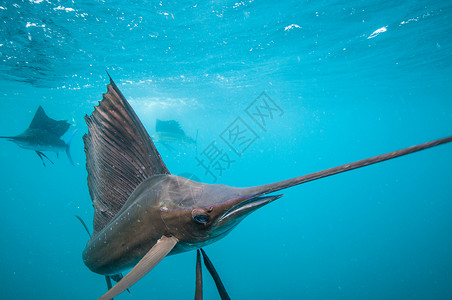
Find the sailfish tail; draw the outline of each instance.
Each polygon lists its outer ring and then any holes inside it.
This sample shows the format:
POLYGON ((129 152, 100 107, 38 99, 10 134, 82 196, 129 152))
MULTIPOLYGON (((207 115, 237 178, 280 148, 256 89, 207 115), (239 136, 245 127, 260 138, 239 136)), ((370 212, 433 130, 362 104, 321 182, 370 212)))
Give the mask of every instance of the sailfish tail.
POLYGON ((72 159, 70 151, 70 146, 73 139, 78 129, 75 129, 71 134, 68 139, 66 143, 66 153, 71 164, 74 165, 75 165, 72 159))

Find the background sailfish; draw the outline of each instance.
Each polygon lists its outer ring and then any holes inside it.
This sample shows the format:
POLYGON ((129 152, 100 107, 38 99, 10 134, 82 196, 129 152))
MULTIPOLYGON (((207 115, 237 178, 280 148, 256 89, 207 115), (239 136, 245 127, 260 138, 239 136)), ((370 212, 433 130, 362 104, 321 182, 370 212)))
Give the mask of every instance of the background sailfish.
POLYGON ((0 136, 0 138, 5 138, 15 143, 21 148, 34 150, 37 154, 45 167, 44 157, 53 164, 53 163, 42 151, 50 151, 54 152, 58 155, 59 152, 65 151, 71 164, 74 165, 70 153, 70 143, 74 135, 75 131, 70 136, 67 143, 60 138, 66 133, 70 126, 70 124, 65 120, 55 120, 48 117, 41 106, 39 106, 28 128, 21 134, 14 136, 0 136))
POLYGON ((144 127, 118 88, 111 79, 102 100, 91 115, 85 117, 90 132, 84 136, 85 150, 87 158, 88 184, 95 212, 94 217, 94 231, 82 254, 85 265, 94 272, 105 275, 108 279, 132 267, 132 270, 99 299, 110 299, 127 289, 146 274, 166 256, 193 250, 197 251, 195 300, 202 300, 202 284, 201 253, 208 270, 214 279, 222 299, 230 299, 211 262, 201 248, 224 237, 250 213, 283 196, 267 194, 307 182, 401 156, 452 141, 452 137, 445 138, 362 160, 314 173, 260 186, 245 188, 238 188, 217 184, 205 184, 170 174, 144 127))
POLYGON ((197 133, 196 135, 196 139, 191 138, 191 137, 186 135, 179 122, 175 120, 170 120, 164 121, 157 119, 155 127, 155 134, 151 136, 154 143, 160 143, 168 149, 172 151, 176 150, 169 144, 173 142, 191 144, 197 144, 197 133))

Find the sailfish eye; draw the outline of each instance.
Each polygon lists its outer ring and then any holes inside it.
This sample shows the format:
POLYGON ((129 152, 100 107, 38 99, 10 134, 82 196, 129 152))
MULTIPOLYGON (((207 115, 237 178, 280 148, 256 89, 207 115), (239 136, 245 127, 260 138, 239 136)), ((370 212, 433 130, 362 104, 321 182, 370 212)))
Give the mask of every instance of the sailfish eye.
POLYGON ((204 224, 204 223, 208 223, 210 221, 210 217, 207 215, 196 215, 195 214, 194 219, 196 222, 204 224))
POLYGON ((192 216, 195 221, 202 224, 208 223, 210 221, 210 217, 204 210, 198 209, 194 209, 192 212, 192 216))

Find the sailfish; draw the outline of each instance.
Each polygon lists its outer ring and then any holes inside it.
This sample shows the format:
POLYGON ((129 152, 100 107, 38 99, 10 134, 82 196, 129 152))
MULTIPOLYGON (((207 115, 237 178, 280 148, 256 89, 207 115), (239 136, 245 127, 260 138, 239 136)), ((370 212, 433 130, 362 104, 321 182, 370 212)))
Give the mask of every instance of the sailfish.
POLYGON ((171 174, 167 168, 150 137, 130 105, 111 78, 107 87, 107 91, 91 115, 84 116, 89 130, 84 136, 89 191, 94 208, 93 232, 82 254, 83 261, 91 271, 106 276, 107 280, 131 268, 131 270, 102 296, 98 300, 111 299, 127 289, 140 279, 167 256, 189 251, 196 251, 196 277, 195 300, 202 300, 202 279, 201 256, 218 289, 222 300, 230 298, 213 265, 202 248, 223 238, 232 230, 249 214, 283 196, 272 193, 304 183, 373 164, 432 147, 452 141, 452 136, 440 139, 302 176, 254 187, 237 188, 219 184, 206 184, 171 174))
POLYGON ((71 164, 74 165, 70 152, 70 143, 76 131, 74 130, 66 143, 61 138, 67 131, 71 125, 65 120, 55 120, 47 116, 42 106, 39 106, 28 128, 21 134, 14 136, 0 136, 0 138, 4 138, 15 143, 20 147, 26 149, 34 150, 37 154, 45 167, 44 157, 51 163, 53 163, 42 151, 51 151, 57 154, 62 151, 65 151, 71 164))
POLYGON ((197 144, 197 134, 196 139, 190 138, 192 137, 186 135, 179 122, 175 120, 164 121, 157 119, 155 129, 155 134, 151 136, 153 142, 161 144, 171 151, 176 150, 168 143, 173 142, 177 142, 191 144, 197 144))
POLYGON ((156 133, 152 136, 152 141, 157 142, 178 141, 188 143, 196 143, 196 140, 186 135, 179 122, 175 120, 164 121, 157 119, 155 129, 156 133))

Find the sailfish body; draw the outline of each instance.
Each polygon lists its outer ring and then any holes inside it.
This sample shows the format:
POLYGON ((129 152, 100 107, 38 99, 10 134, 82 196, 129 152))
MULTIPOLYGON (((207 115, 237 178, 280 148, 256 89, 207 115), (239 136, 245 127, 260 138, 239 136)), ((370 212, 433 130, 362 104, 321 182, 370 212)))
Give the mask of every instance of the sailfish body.
MULTIPOLYGON (((199 183, 182 177, 171 175, 146 131, 131 107, 111 78, 102 100, 91 115, 85 117, 89 131, 84 137, 88 176, 88 184, 95 212, 93 225, 94 231, 83 252, 83 259, 88 268, 94 272, 107 276, 113 276, 129 268, 134 268, 104 295, 98 299, 110 299, 127 289, 148 272, 166 256, 192 250, 200 249, 206 266, 213 277, 222 299, 229 299, 219 277, 202 248, 224 237, 250 213, 283 196, 267 194, 310 181, 372 164, 452 141, 452 137, 437 140, 314 173, 282 181, 249 188, 237 188, 224 185, 199 183)), ((200 270, 200 250, 197 259, 196 299, 202 299, 202 282, 200 270)))
POLYGON ((14 136, 3 136, 1 137, 13 142, 22 148, 32 150, 36 152, 45 166, 44 159, 42 158, 46 158, 53 163, 42 151, 49 151, 57 153, 65 151, 72 165, 73 164, 70 152, 70 142, 74 134, 72 134, 67 143, 60 138, 66 133, 70 126, 68 122, 64 120, 55 120, 48 117, 41 106, 39 106, 29 127, 21 134, 14 136))
POLYGON ((225 185, 216 185, 204 184, 173 175, 156 175, 143 181, 131 195, 122 208, 104 228, 88 244, 83 254, 85 264, 94 272, 106 275, 116 274, 134 266, 149 250, 149 245, 154 245, 163 236, 173 236, 178 242, 168 255, 194 250, 203 247, 220 239, 232 230, 248 213, 282 196, 260 197, 255 195, 248 189, 233 188, 225 185), (238 205, 234 216, 233 210, 234 203, 238 205), (249 207, 241 205, 247 199, 249 207), (212 199, 218 202, 213 203, 212 199))

